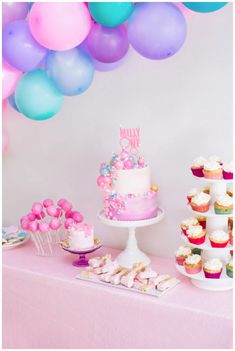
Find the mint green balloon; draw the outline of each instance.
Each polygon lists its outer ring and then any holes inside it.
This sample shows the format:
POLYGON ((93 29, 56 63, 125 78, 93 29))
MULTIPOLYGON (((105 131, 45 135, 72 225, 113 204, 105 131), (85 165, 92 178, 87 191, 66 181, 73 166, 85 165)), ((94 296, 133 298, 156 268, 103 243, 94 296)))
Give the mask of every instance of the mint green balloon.
POLYGON ((46 75, 45 71, 39 69, 34 71, 27 73, 23 76, 17 85, 15 92, 15 101, 18 108, 20 112, 30 119, 39 121, 48 119, 56 115, 62 106, 64 97, 57 89, 52 82, 46 75))
POLYGON ((112 27, 118 26, 127 20, 131 14, 134 8, 134 4, 130 2, 89 2, 88 4, 91 15, 94 19, 97 22, 105 26, 112 27))

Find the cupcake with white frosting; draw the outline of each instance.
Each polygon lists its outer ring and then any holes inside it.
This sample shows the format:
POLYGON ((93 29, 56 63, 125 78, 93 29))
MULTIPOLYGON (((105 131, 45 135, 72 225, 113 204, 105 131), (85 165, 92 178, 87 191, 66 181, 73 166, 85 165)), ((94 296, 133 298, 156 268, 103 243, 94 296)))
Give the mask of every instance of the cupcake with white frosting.
POLYGON ((233 198, 231 197, 227 194, 220 196, 218 196, 214 204, 214 209, 216 214, 231 214, 233 211, 233 198))
POLYGON ((192 251, 191 253, 191 248, 186 246, 180 246, 176 252, 175 254, 176 260, 176 261, 179 265, 183 265, 186 258, 190 255, 191 255, 192 251))
POLYGON ((228 163, 223 166, 223 178, 226 179, 233 179, 233 163, 232 161, 228 163))
POLYGON ((199 192, 200 191, 196 188, 192 188, 192 190, 191 188, 187 195, 188 203, 190 203, 192 198, 198 194, 199 192))
POLYGON ((195 217, 192 217, 185 219, 182 221, 180 226, 183 233, 184 234, 187 236, 187 232, 186 232, 189 227, 193 226, 198 225, 198 221, 195 217))
POLYGON ((200 245, 205 242, 206 234, 205 228, 204 230, 203 227, 199 225, 196 226, 189 227, 187 231, 186 231, 188 239, 189 242, 196 245, 200 245))
POLYGON ((219 279, 221 275, 223 269, 223 265, 221 261, 218 259, 216 257, 205 262, 203 266, 204 273, 206 278, 215 279, 219 279))
POLYGON ((226 232, 222 230, 215 230, 217 231, 213 231, 209 236, 210 242, 212 247, 218 248, 222 248, 226 247, 229 241, 229 234, 226 232))
POLYGON ((196 217, 198 221, 200 226, 201 225, 203 228, 204 229, 206 229, 206 217, 202 216, 196 216, 196 217))
POLYGON ((189 274, 196 274, 200 272, 202 268, 202 261, 201 256, 197 254, 194 254, 189 256, 185 259, 184 264, 185 271, 189 274))
POLYGON ((221 166, 223 163, 223 162, 221 158, 222 157, 220 157, 216 155, 211 155, 213 156, 210 156, 208 160, 211 162, 218 162, 221 166))
POLYGON ((220 163, 213 161, 207 161, 209 162, 205 162, 203 172, 205 178, 210 179, 222 179, 223 176, 222 167, 220 163))
POLYGON ((202 177, 204 176, 203 173, 204 164, 206 161, 206 159, 205 158, 200 156, 201 157, 197 157, 194 161, 192 167, 191 165, 191 170, 194 176, 198 177, 202 177))
POLYGON ((193 210, 198 212, 202 212, 203 213, 208 211, 209 209, 210 201, 211 197, 210 195, 203 192, 200 192, 200 193, 193 197, 191 200, 190 204, 193 210))

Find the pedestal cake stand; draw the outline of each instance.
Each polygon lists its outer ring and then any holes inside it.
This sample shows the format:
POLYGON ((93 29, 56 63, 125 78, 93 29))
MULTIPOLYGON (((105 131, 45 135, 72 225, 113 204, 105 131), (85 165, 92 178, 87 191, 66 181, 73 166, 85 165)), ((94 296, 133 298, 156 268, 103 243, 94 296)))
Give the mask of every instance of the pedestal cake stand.
POLYGON ((191 244, 187 239, 185 235, 181 234, 181 239, 190 247, 202 249, 201 256, 203 260, 207 260, 213 258, 219 258, 224 264, 222 273, 219 279, 213 279, 205 278, 203 270, 200 273, 192 275, 186 273, 184 267, 177 264, 176 265, 177 270, 182 274, 191 278, 192 283, 196 286, 200 288, 208 290, 221 291, 232 289, 233 285, 233 279, 226 275, 226 263, 228 263, 231 258, 230 251, 234 248, 229 244, 224 248, 213 248, 210 244, 208 236, 212 231, 219 230, 228 231, 228 217, 232 217, 234 214, 216 214, 213 206, 217 196, 225 195, 227 190, 227 184, 232 182, 232 180, 227 180, 223 179, 217 180, 195 177, 196 178, 205 182, 209 183, 210 189, 211 201, 212 205, 207 213, 203 213, 192 210, 190 205, 188 206, 191 212, 196 216, 201 216, 206 217, 206 231, 207 235, 205 243, 199 245, 191 244))
POLYGON ((164 210, 158 207, 158 215, 155 217, 150 219, 135 221, 126 221, 110 220, 104 216, 103 210, 98 215, 98 216, 102 223, 111 226, 121 228, 127 228, 129 233, 128 239, 127 241, 126 248, 121 252, 117 258, 118 263, 122 266, 127 268, 131 268, 135 262, 142 262, 147 265, 151 262, 148 256, 138 248, 136 236, 136 228, 143 227, 155 224, 161 221, 164 215, 164 210))

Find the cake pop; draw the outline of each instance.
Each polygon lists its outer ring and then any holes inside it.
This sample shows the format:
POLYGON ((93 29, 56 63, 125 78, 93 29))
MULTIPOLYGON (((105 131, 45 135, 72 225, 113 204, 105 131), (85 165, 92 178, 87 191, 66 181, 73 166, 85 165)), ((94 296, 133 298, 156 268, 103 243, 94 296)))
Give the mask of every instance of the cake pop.
POLYGON ((26 216, 28 215, 24 216, 20 219, 20 223, 21 223, 25 220, 29 221, 28 220, 28 216, 26 216))
POLYGON ((43 222, 39 223, 39 227, 38 225, 39 230, 41 233, 45 233, 49 231, 50 227, 48 223, 46 222, 43 222))
POLYGON ((52 217, 55 217, 57 213, 57 208, 54 206, 51 206, 47 207, 47 214, 52 217))
POLYGON ((68 218, 72 218, 73 212, 75 211, 70 210, 66 212, 65 215, 66 220, 68 218))
POLYGON ((56 208, 56 213, 55 217, 57 217, 57 218, 62 216, 63 214, 63 212, 61 208, 56 208))
POLYGON ((44 218, 45 218, 46 215, 45 212, 42 211, 41 213, 36 215, 36 219, 40 220, 44 218))
POLYGON ((61 206, 64 211, 66 212, 72 209, 72 204, 70 202, 66 201, 64 202, 63 202, 62 206, 61 206))
POLYGON ((34 203, 31 210, 33 214, 40 214, 42 211, 43 207, 41 203, 34 203))
POLYGON ((83 217, 78 211, 74 211, 72 214, 72 219, 77 223, 81 223, 83 221, 83 217))
POLYGON ((30 221, 34 221, 36 219, 36 215, 32 213, 29 213, 27 216, 28 220, 30 221))
POLYGON ((61 226, 61 223, 59 219, 57 218, 53 218, 50 222, 49 224, 51 229, 55 231, 56 233, 56 241, 59 242, 60 240, 59 232, 58 231, 61 226))
POLYGON ((60 207, 62 207, 63 203, 67 201, 68 200, 61 198, 63 199, 58 200, 57 205, 60 207))
POLYGON ((30 221, 27 219, 22 219, 21 224, 22 229, 27 230, 28 230, 28 228, 30 221))
POLYGON ((53 200, 51 199, 45 199, 43 202, 43 206, 46 208, 50 206, 53 206, 54 204, 53 200))
POLYGON ((35 233, 38 229, 38 223, 35 221, 31 221, 28 225, 28 229, 33 233, 35 233))

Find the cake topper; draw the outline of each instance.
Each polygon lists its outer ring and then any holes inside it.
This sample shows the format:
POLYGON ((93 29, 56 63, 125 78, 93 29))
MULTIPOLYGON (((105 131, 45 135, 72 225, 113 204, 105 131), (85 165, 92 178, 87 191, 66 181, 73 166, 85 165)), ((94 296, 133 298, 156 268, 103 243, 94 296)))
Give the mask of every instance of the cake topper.
POLYGON ((120 145, 123 150, 127 150, 133 155, 137 155, 138 153, 138 149, 140 146, 140 128, 124 128, 120 127, 120 145))

